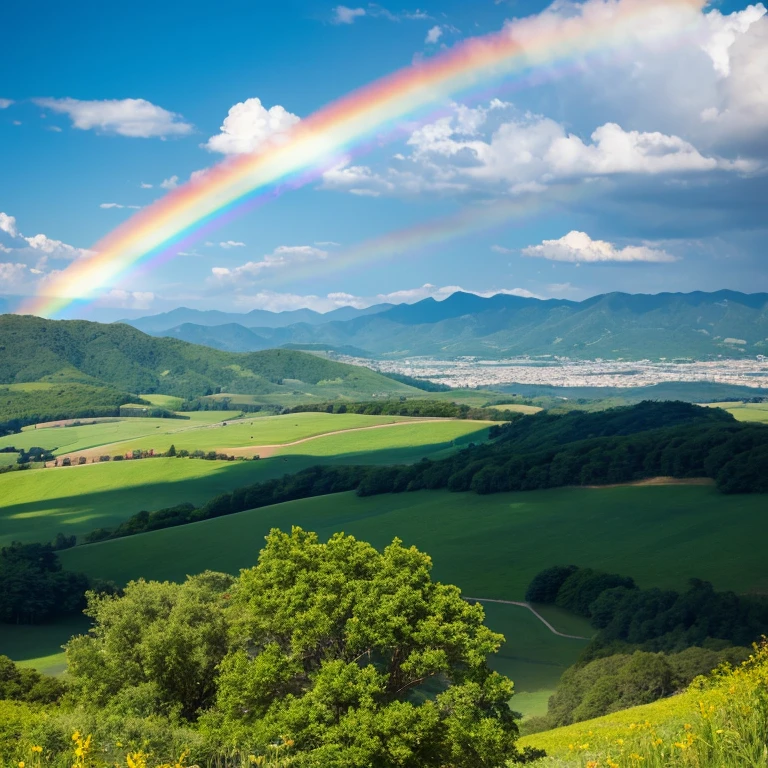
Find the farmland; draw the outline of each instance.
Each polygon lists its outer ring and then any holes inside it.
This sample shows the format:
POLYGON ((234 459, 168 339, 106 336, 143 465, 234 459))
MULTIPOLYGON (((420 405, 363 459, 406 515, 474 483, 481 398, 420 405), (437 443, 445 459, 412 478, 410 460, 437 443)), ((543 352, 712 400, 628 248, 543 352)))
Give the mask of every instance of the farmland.
MULTIPOLYGON (((344 453, 355 453, 361 463, 409 462, 450 446, 452 440, 484 439, 488 429, 480 422, 448 421, 439 423, 411 421, 408 425, 331 435, 291 447, 289 456, 255 462, 223 462, 159 457, 132 462, 113 462, 69 468, 57 468, 0 475, 0 520, 2 524, 1 544, 15 540, 43 541, 52 539, 58 532, 81 535, 96 528, 112 526, 143 509, 154 510, 184 502, 200 504, 224 491, 297 471, 317 462, 344 461, 344 453)), ((35 445, 44 431, 71 441, 58 452, 73 452, 112 439, 117 435, 144 433, 128 442, 129 446, 157 447, 157 438, 193 449, 227 446, 227 442, 286 441, 346 428, 351 429, 403 421, 402 417, 371 417, 352 415, 306 414, 250 419, 223 427, 206 423, 211 416, 222 417, 222 412, 198 412, 199 421, 135 419, 78 427, 57 428, 7 437, 8 442, 22 448, 21 437, 35 445), (189 423, 177 432, 167 431, 189 423), (145 435, 154 428, 155 432, 150 438, 145 435)), ((127 451, 123 442, 120 448, 98 448, 94 453, 127 451)), ((0 454, 14 459, 15 454, 0 454)))
POLYGON ((768 423, 768 403, 746 403, 739 401, 707 404, 710 407, 718 407, 722 408, 733 415, 738 421, 750 421, 764 423, 768 423))
MULTIPOLYGON (((273 526, 288 530, 293 524, 318 532, 323 539, 339 529, 381 547, 396 537, 431 553, 436 578, 459 585, 469 596, 521 600, 530 578, 543 568, 556 563, 574 563, 633 575, 641 586, 682 588, 692 575, 712 580, 717 588, 741 591, 764 590, 768 585, 768 572, 756 532, 767 533, 761 496, 724 497, 706 486, 651 486, 596 489, 563 489, 484 496, 430 492, 359 498, 351 493, 290 502, 191 525, 77 548, 60 553, 65 567, 122 583, 137 577, 175 580, 207 568, 235 573, 254 564, 264 536, 273 526)), ((489 625, 508 639, 492 664, 512 677, 521 696, 514 700, 514 707, 529 714, 544 712, 547 697, 565 668, 575 661, 585 642, 555 636, 527 610, 513 606, 484 604, 489 625)), ((587 636, 593 632, 585 621, 552 608, 541 611, 560 631, 587 636)))

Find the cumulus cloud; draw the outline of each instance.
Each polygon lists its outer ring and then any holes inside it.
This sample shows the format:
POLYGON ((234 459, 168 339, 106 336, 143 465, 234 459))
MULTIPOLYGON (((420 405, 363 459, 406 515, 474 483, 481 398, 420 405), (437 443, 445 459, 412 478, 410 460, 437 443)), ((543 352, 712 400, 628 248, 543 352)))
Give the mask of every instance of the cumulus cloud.
POLYGON ((225 154, 238 154, 254 152, 269 142, 280 141, 288 131, 301 120, 298 116, 289 112, 282 106, 276 105, 266 109, 259 98, 251 98, 232 106, 220 129, 220 133, 212 137, 203 146, 210 151, 225 154))
POLYGON ((112 308, 135 309, 150 309, 155 299, 155 294, 147 291, 138 291, 134 292, 120 289, 112 289, 98 297, 94 302, 95 306, 112 308))
POLYGON ((8 234, 12 237, 18 237, 18 231, 16 225, 16 221, 15 217, 8 215, 4 212, 0 212, 0 229, 8 234))
POLYGON ((639 262, 676 262, 676 257, 663 250, 644 245, 619 248, 607 241, 593 240, 587 233, 573 230, 558 240, 544 240, 541 244, 521 249, 524 256, 543 258, 554 261, 578 263, 616 262, 620 263, 639 262))
POLYGON ((350 24, 354 23, 355 19, 366 15, 366 10, 360 7, 356 8, 352 8, 340 5, 333 8, 333 15, 332 22, 336 24, 350 24))
POLYGON ((239 247, 245 247, 246 244, 244 242, 229 240, 230 241, 219 242, 219 246, 224 249, 229 249, 239 247))
POLYGON ((140 188, 145 189, 152 189, 154 185, 149 183, 141 182, 140 184, 140 188))
POLYGON ((168 190, 172 190, 178 186, 179 178, 177 175, 174 175, 169 178, 162 181, 159 186, 164 189, 168 190))
POLYGON ((308 245, 300 246, 279 246, 271 253, 266 255, 259 261, 251 261, 236 267, 213 267, 211 271, 215 282, 236 283, 242 284, 243 281, 256 281, 266 272, 277 270, 300 263, 325 259, 328 257, 328 251, 308 245))
POLYGON ((41 270, 46 266, 49 259, 56 259, 69 261, 90 255, 92 251, 75 247, 41 233, 33 236, 24 236, 18 228, 16 218, 0 211, 0 230, 11 238, 10 247, 3 245, 2 250, 6 253, 13 253, 19 261, 24 258, 38 261, 36 267, 41 270))
POLYGON ((17 287, 23 283, 29 277, 29 268, 23 263, 0 262, 0 284, 4 289, 17 287))
POLYGON ((102 203, 98 206, 103 209, 140 209, 142 206, 134 205, 127 205, 115 203, 102 203))
POLYGON ((13 100, 2 98, 0 98, 0 109, 5 109, 12 105, 14 102, 13 100))
POLYGON ((425 44, 436 44, 443 35, 443 31, 442 26, 436 25, 428 30, 425 40, 425 44))
POLYGON ((74 127, 81 130, 96 130, 104 133, 136 138, 183 136, 192 132, 193 126, 183 120, 181 116, 156 105, 144 99, 98 100, 85 101, 72 98, 42 98, 34 100, 37 105, 69 116, 74 127))

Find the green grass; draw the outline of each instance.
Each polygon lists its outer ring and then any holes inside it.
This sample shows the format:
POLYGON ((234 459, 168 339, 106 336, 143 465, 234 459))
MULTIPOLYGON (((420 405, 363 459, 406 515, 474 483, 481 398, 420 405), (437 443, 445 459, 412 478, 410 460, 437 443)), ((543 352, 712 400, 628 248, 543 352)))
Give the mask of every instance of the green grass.
POLYGON ((705 404, 709 407, 718 407, 722 408, 733 415, 737 420, 742 421, 768 423, 768 403, 745 403, 738 401, 733 402, 728 402, 705 404))
MULTIPOLYGON (((571 563, 633 575, 641 587, 683 588, 692 575, 710 580, 720 589, 765 591, 768 586, 768 571, 762 542, 768 530, 763 496, 723 496, 707 486, 662 486, 595 489, 565 489, 481 496, 438 491, 360 498, 351 493, 290 502, 196 524, 68 550, 60 554, 65 567, 122 583, 137 577, 178 580, 207 568, 234 573, 254 565, 264 537, 273 526, 286 530, 296 524, 327 537, 340 530, 383 547, 396 536, 430 553, 436 579, 457 584, 469 596, 521 600, 530 579, 541 569, 559 563, 571 563)), ((506 635, 507 643, 492 664, 513 678, 520 696, 513 700, 514 708, 527 714, 541 714, 562 670, 575 661, 584 642, 554 636, 525 608, 484 603, 490 626, 506 635)), ((581 619, 550 607, 541 611, 560 632, 588 636, 592 629, 581 619)))
MULTIPOLYGON (((156 452, 165 452, 173 443, 177 449, 210 451, 251 446, 282 444, 339 430, 356 429, 408 420, 404 417, 392 416, 366 416, 351 414, 300 413, 281 416, 260 417, 229 421, 224 425, 207 426, 170 433, 139 437, 121 444, 120 450, 147 449, 153 448, 156 452)), ((422 429, 425 425, 415 425, 422 429)))
POLYGON ((183 398, 168 395, 156 394, 141 394, 140 397, 145 400, 159 407, 165 408, 172 411, 176 411, 183 405, 183 398))
MULTIPOLYGON (((236 416, 239 412, 204 411, 189 414, 189 419, 124 418, 80 426, 52 427, 38 429, 27 427, 20 433, 0 437, 0 447, 10 446, 28 449, 36 445, 51 450, 57 455, 80 451, 121 441, 138 439, 144 437, 150 442, 165 435, 172 435, 189 430, 197 430, 220 421, 236 416)), ((123 452, 117 449, 109 454, 123 452)))
POLYGON ((18 453, 0 453, 0 467, 12 466, 16 464, 19 457, 18 453))
POLYGON ((34 668, 43 673, 56 675, 62 673, 66 667, 65 655, 61 648, 73 635, 86 633, 91 621, 84 616, 76 616, 49 624, 37 626, 21 625, 3 625, 0 634, 0 653, 13 659, 21 666, 34 668))
POLYGON ((60 555, 66 567, 123 583, 138 575, 156 579, 179 579, 207 568, 232 572, 253 565, 264 536, 273 527, 299 525, 326 537, 336 531, 344 531, 383 547, 396 535, 433 556, 436 578, 458 584, 471 596, 521 600, 530 579, 544 567, 567 562, 632 575, 641 587, 683 588, 692 575, 710 580, 719 588, 744 592, 768 590, 768 570, 762 542, 768 530, 764 495, 725 496, 706 486, 652 486, 595 489, 558 489, 482 496, 435 491, 359 498, 352 493, 299 500, 200 523, 68 550, 60 555))
MULTIPOLYGON (((290 455, 250 462, 230 462, 159 458, 88 465, 83 467, 39 469, 34 472, 0 474, 0 545, 14 541, 50 541, 58 532, 81 535, 100 527, 112 527, 143 508, 149 511, 184 502, 200 504, 225 491, 298 471, 314 464, 356 462, 367 464, 407 463, 450 451, 450 440, 484 439, 488 431, 478 422, 425 422, 330 436, 294 446, 290 455), (477 430, 468 436, 466 428, 477 430)), ((298 429, 294 415, 278 426, 274 419, 268 428, 270 439, 275 439, 277 426, 285 431, 300 429, 308 430, 346 423, 356 423, 373 417, 300 414, 324 419, 300 419, 298 429)), ((254 432, 258 424, 235 422, 232 426, 234 435, 254 432)), ((198 434, 223 432, 231 427, 215 427, 196 430, 198 434)), ((118 426, 109 424, 80 428, 56 428, 64 431, 118 426)))
MULTIPOLYGON (((473 421, 434 421, 436 422, 405 424, 394 427, 325 436, 303 443, 279 449, 278 455, 349 456, 381 450, 429 445, 435 449, 447 447, 452 444, 459 445, 487 440, 488 431, 487 423, 473 421)), ((385 417, 396 419, 403 421, 403 417, 385 417)), ((384 417, 357 417, 361 418, 386 418, 384 417)))
POLYGON ((517 412, 527 415, 535 414, 543 410, 541 407, 522 404, 500 404, 496 405, 485 406, 491 409, 503 410, 517 412))

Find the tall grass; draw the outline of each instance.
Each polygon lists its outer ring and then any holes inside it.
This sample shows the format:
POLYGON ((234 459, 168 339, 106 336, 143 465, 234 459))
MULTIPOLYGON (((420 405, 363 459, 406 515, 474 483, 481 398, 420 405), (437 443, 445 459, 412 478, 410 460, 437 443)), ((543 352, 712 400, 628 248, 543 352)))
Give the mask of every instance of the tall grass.
POLYGON ((521 743, 544 748, 550 756, 536 763, 540 767, 585 768, 768 768, 768 642, 764 639, 747 661, 737 668, 722 667, 708 677, 695 680, 686 692, 661 702, 525 738, 521 743))

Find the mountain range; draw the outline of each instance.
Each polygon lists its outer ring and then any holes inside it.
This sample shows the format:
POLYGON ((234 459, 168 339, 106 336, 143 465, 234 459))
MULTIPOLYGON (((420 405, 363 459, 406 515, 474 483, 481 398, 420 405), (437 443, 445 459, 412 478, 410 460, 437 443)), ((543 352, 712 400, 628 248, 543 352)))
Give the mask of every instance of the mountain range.
POLYGON ((608 358, 643 359, 722 356, 739 357, 768 353, 768 293, 748 294, 725 290, 714 292, 642 294, 612 293, 600 295, 578 302, 562 299, 543 300, 498 293, 488 298, 458 291, 440 302, 430 297, 414 304, 378 305, 361 311, 348 306, 323 315, 306 309, 280 313, 255 310, 245 315, 183 309, 127 322, 147 332, 234 352, 256 351, 288 345, 292 348, 323 348, 375 357, 398 358, 410 356, 478 356, 497 358, 521 355, 555 355, 580 359, 608 358))

